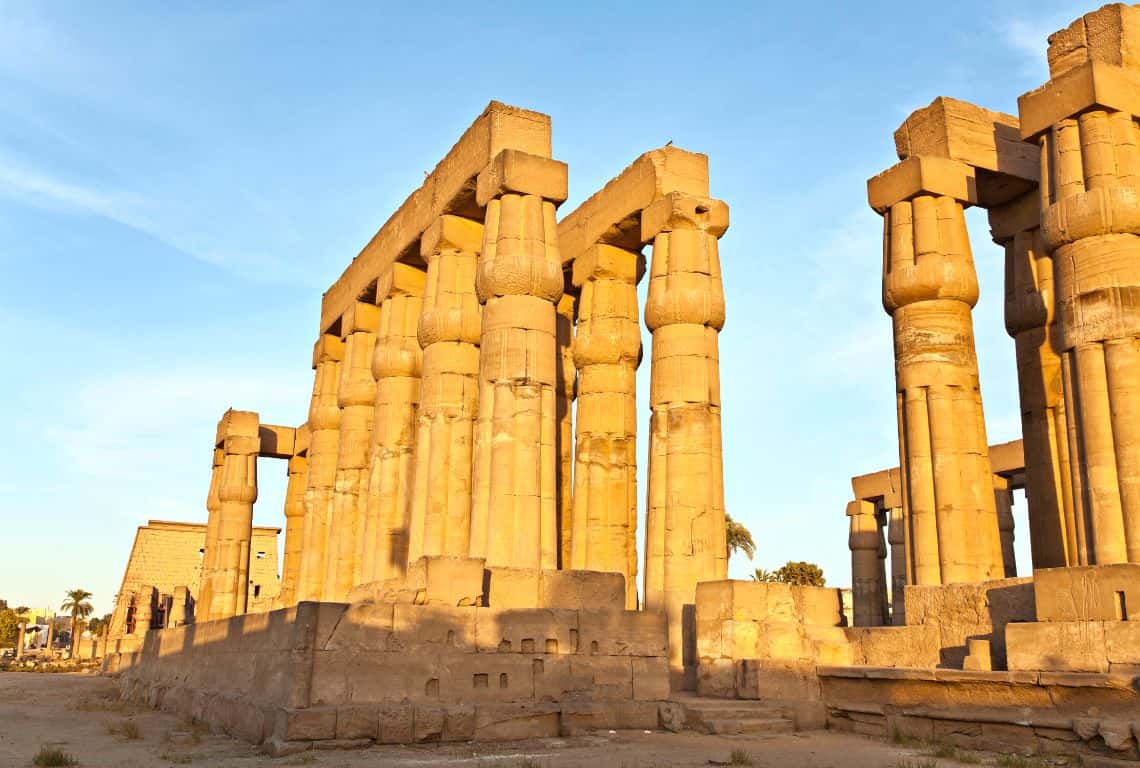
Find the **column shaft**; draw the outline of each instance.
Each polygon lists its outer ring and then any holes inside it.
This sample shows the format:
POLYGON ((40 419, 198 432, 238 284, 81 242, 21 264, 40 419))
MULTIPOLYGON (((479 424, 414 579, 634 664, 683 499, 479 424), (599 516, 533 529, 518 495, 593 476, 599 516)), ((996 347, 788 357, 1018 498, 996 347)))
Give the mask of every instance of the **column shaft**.
POLYGON ((558 426, 556 437, 558 461, 557 470, 557 515, 558 551, 557 568, 570 568, 573 519, 573 475, 575 442, 574 423, 574 402, 577 391, 577 373, 573 351, 575 322, 577 310, 577 296, 566 292, 556 305, 556 338, 558 350, 558 364, 556 382, 556 415, 558 426))
POLYGON ((852 598, 853 622, 855 626, 879 626, 883 624, 882 600, 883 588, 879 555, 881 538, 874 504, 864 501, 853 501, 848 503, 846 513, 849 518, 849 545, 852 561, 852 598))
POLYGON ((220 505, 218 494, 225 454, 223 449, 215 447, 213 451, 213 459, 210 483, 206 504, 208 515, 197 599, 202 606, 209 606, 212 601, 214 575, 218 553, 218 532, 220 505))
POLYGON ((305 513, 304 504, 308 468, 307 457, 302 455, 296 455, 288 459, 288 476, 284 512, 286 519, 285 539, 283 553, 280 605, 284 607, 294 605, 297 601, 296 597, 301 564, 305 513))
POLYGON ((257 497, 256 462, 260 445, 258 416, 253 412, 227 411, 219 426, 220 443, 225 453, 218 489, 219 508, 216 544, 217 552, 213 563, 211 603, 206 607, 206 620, 226 618, 247 612, 250 544, 252 537, 253 505, 257 497))

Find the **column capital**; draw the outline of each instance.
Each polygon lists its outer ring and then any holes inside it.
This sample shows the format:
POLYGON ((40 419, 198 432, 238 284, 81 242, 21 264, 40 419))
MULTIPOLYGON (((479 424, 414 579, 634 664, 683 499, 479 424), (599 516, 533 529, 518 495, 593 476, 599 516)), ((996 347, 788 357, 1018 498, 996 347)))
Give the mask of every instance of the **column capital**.
POLYGON ((576 287, 582 287, 589 279, 610 278, 638 284, 645 273, 646 259, 640 251, 633 251, 602 243, 596 243, 574 260, 572 268, 572 284, 576 287))
POLYGON ((379 311, 377 306, 372 303, 357 301, 350 304, 342 316, 340 331, 340 337, 343 341, 351 334, 361 332, 376 333, 379 321, 379 311))
POLYGON ((215 440, 215 446, 221 448, 228 454, 258 454, 261 442, 259 433, 260 427, 259 416, 257 412, 239 411, 229 408, 218 422, 215 440))
POLYGON ((641 218, 641 242, 651 242, 660 233, 680 229, 701 229, 718 238, 724 234, 729 225, 729 210, 727 204, 719 200, 673 192, 659 198, 643 210, 641 218))
POLYGON ((441 215, 422 234, 420 244, 420 255, 426 261, 439 252, 450 250, 478 253, 482 248, 483 223, 453 215, 441 215))
POLYGON ((1021 138, 1026 141, 1036 141, 1056 124, 1088 110, 1100 108, 1140 117, 1140 72, 1100 61, 1090 60, 1061 74, 1038 88, 1018 97, 1021 138))
POLYGON ((568 196, 568 166, 563 162, 513 149, 505 149, 500 152, 477 177, 476 190, 476 203, 483 208, 493 199, 507 193, 538 196, 557 205, 565 201, 568 196))
POLYGON ((425 271, 409 264, 398 262, 393 264, 392 268, 378 279, 376 295, 376 306, 380 305, 386 300, 395 296, 423 296, 426 279, 425 271))
POLYGON ((314 346, 312 360, 312 368, 317 368, 320 363, 331 362, 340 362, 344 355, 344 341, 337 335, 327 333, 320 336, 314 346))
POLYGON ((1019 233, 1029 231, 1040 227, 1040 196, 1036 189, 1001 206, 988 209, 988 216, 991 232, 991 236, 995 243, 1003 245, 1013 240, 1019 233))
POLYGON ((924 195, 952 198, 964 206, 978 204, 976 171, 973 167, 957 161, 938 157, 915 156, 905 159, 868 180, 867 185, 869 206, 882 215, 894 205, 924 195))

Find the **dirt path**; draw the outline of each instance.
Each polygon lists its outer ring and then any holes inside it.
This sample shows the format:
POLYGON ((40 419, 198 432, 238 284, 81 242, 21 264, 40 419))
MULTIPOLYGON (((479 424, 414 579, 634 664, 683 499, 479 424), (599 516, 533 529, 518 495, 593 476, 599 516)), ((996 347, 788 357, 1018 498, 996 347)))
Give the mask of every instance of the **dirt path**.
POLYGON ((748 752, 756 768, 886 768, 957 765, 949 761, 930 762, 920 752, 859 737, 827 732, 761 737, 717 737, 688 733, 626 731, 563 739, 541 739, 503 744, 466 744, 401 747, 381 746, 356 751, 314 751, 273 760, 247 744, 194 726, 174 716, 120 703, 114 681, 92 675, 70 674, 0 673, 0 767, 26 768, 41 746, 57 747, 71 753, 83 768, 120 768, 188 765, 215 768, 304 765, 353 768, 367 766, 464 766, 474 768, 707 768, 713 760, 727 762, 734 748, 748 752))

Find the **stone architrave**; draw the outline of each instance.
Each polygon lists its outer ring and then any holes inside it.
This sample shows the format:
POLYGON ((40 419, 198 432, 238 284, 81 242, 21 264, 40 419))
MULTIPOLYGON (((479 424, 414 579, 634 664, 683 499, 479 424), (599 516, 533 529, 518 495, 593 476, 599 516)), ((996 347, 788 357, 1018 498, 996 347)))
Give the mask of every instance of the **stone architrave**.
POLYGON ((543 157, 506 149, 478 176, 476 200, 485 209, 484 238, 477 265, 476 290, 483 307, 481 335, 480 386, 474 457, 470 557, 485 558, 487 565, 554 569, 558 560, 557 499, 557 375, 556 306, 564 291, 555 209, 567 197, 567 172, 565 164, 543 157))
POLYGON ((344 343, 344 356, 340 365, 337 398, 340 414, 338 446, 331 520, 328 543, 328 561, 323 592, 323 600, 343 602, 355 582, 356 572, 357 541, 362 529, 360 496, 366 479, 375 405, 376 385, 371 369, 380 311, 373 302, 355 302, 343 316, 341 322, 341 336, 344 343))
POLYGON ((323 596, 328 559, 329 524, 331 520, 339 440, 340 410, 337 393, 345 345, 338 335, 323 334, 314 346, 313 361, 315 376, 308 420, 309 429, 308 468, 304 501, 304 523, 301 567, 296 596, 298 601, 320 601, 323 596))
POLYGON ((883 304, 894 325, 897 405, 904 513, 911 533, 911 573, 908 583, 927 584, 972 582, 1002 577, 1003 570, 976 357, 971 310, 978 298, 978 286, 962 206, 971 202, 973 169, 955 161, 915 156, 901 162, 868 182, 869 201, 884 218, 883 304))
POLYGON ((1086 15, 1049 38, 1050 82, 1018 98, 1022 138, 1039 145, 1041 169, 1041 237, 1053 265, 1056 306, 1053 343, 1058 352, 1068 421, 1069 465, 1076 519, 1085 525, 1077 534, 1078 555, 1083 534, 1089 564, 1140 562, 1140 298, 1140 126, 1140 65, 1134 53, 1140 30, 1140 9, 1116 3, 1086 15))
POLYGON ((251 544, 252 536, 253 505, 257 497, 257 457, 260 449, 259 418, 257 413, 230 409, 218 424, 217 443, 224 453, 222 468, 217 490, 219 503, 217 531, 212 554, 208 549, 203 559, 211 561, 212 571, 203 574, 203 581, 209 581, 209 604, 204 605, 204 620, 226 618, 247 612, 251 544))
POLYGON ((644 273, 645 260, 641 253, 599 243, 574 261, 573 282, 581 291, 573 349, 573 360, 578 370, 579 385, 575 459, 570 568, 623 573, 626 580, 626 609, 637 609, 636 371, 642 354, 636 285, 644 273))
POLYGON ((417 336, 417 327, 422 310, 425 276, 423 270, 398 262, 378 285, 379 321, 374 352, 371 361, 371 372, 376 382, 372 439, 369 451, 367 493, 364 500, 365 524, 361 541, 359 583, 404 576, 408 556, 409 517, 412 503, 415 463, 417 409, 420 401, 422 353, 417 336))
POLYGON ((645 321, 652 334, 651 407, 646 538, 645 599, 647 609, 667 612, 671 688, 689 690, 695 688, 696 660, 694 600, 697 582, 725 579, 728 561, 723 486, 718 337, 726 316, 717 241, 728 227, 728 207, 721 201, 670 193, 646 208, 641 219, 642 241, 653 243, 645 321))
POLYGON ((992 238, 1005 249, 1005 328, 1015 342, 1023 435, 1029 527, 1032 562, 1036 569, 1088 563, 1083 524, 1076 519, 1069 459, 1068 424, 1062 380, 1060 357, 1054 346, 1055 292, 1053 260, 1042 243, 1040 225, 1040 193, 1035 190, 1003 206, 989 209, 992 238))
POLYGON ((416 431, 414 486, 405 562, 413 562, 425 555, 467 557, 470 539, 474 429, 478 405, 481 308, 475 289, 476 268, 483 235, 483 224, 460 216, 441 216, 421 238, 421 254, 427 264, 422 308, 418 323, 418 340, 422 350, 422 371, 416 431))
POLYGON ((301 565, 305 515, 304 502, 308 471, 308 426, 304 425, 297 429, 295 453, 288 460, 288 475, 284 507, 286 522, 281 581, 280 604, 286 607, 295 604, 301 565))

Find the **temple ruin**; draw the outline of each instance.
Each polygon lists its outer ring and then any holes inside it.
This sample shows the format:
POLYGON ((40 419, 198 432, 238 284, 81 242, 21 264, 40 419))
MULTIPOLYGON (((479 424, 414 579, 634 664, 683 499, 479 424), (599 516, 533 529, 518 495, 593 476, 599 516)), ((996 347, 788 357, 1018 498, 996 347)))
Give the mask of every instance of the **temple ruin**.
POLYGON ((894 335, 899 465, 853 478, 848 516, 855 626, 846 626, 838 589, 727 580, 718 340, 726 315, 718 241, 729 229, 728 205, 712 197, 706 156, 669 146, 646 152, 571 212, 557 213, 568 196, 568 167, 551 157, 551 122, 544 114, 492 102, 325 292, 311 362, 315 376, 306 420, 292 427, 264 425, 256 411, 226 411, 213 444, 200 580, 159 586, 125 579, 106 671, 121 675, 124 694, 210 723, 280 754, 325 745, 500 739, 573 733, 594 728, 693 728, 722 734, 825 727, 1013 751, 1140 758, 1140 132, 1140 7, 1111 4, 1049 37, 1050 81, 1020 98, 1017 117, 941 96, 908 117, 894 134, 899 162, 867 182, 868 202, 883 221, 882 298, 894 335), (971 316, 979 291, 964 210, 986 208, 994 242, 1004 250, 1006 323, 1020 386, 1023 439, 989 446, 971 316), (279 594, 251 594, 259 458, 287 459, 286 527, 279 594), (642 360, 641 319, 651 334, 647 487, 639 490, 636 372, 642 360), (1029 536, 1033 571, 1019 576, 1013 555, 1014 535, 1029 536), (1012 491, 1026 493, 1030 530, 1014 532, 1012 491), (646 493, 643 553, 637 550, 638 493, 646 493), (639 307, 637 287, 648 272, 648 300, 639 307))

